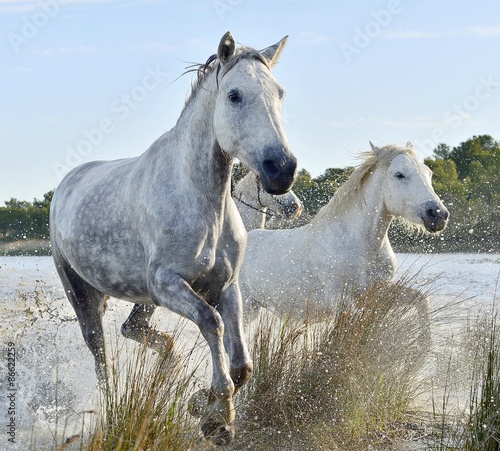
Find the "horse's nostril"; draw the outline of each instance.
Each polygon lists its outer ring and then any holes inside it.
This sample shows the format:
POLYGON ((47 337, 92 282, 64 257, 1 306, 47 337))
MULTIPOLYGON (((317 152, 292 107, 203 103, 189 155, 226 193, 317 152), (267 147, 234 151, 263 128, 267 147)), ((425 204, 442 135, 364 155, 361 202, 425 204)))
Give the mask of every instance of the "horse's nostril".
POLYGON ((268 175, 273 176, 277 175, 280 171, 280 170, 275 161, 271 160, 264 160, 263 163, 263 167, 266 172, 268 175))
POLYGON ((426 211, 428 217, 433 218, 437 218, 437 212, 433 209, 427 209, 427 213, 426 211))

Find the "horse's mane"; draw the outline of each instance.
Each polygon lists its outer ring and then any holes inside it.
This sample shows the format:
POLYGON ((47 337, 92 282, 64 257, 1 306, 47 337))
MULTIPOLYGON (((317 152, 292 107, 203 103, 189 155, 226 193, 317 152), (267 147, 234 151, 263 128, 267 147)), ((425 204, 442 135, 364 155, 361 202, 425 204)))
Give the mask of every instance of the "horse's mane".
POLYGON ((195 81, 191 87, 191 91, 188 95, 184 108, 184 110, 195 96, 199 89, 203 87, 203 83, 215 70, 216 74, 216 81, 218 85, 220 71, 223 71, 220 78, 223 78, 237 63, 243 59, 253 59, 261 62, 268 68, 270 68, 270 61, 258 51, 250 47, 244 46, 237 48, 235 54, 224 64, 221 63, 216 53, 209 57, 205 63, 195 63, 186 67, 186 71, 180 76, 190 73, 195 72, 197 76, 195 81))
POLYGON ((349 177, 338 189, 328 203, 320 209, 313 221, 316 221, 341 211, 347 206, 355 203, 364 202, 362 195, 362 188, 369 176, 379 167, 387 168, 394 157, 400 154, 407 154, 412 156, 416 156, 414 149, 410 147, 399 147, 395 145, 387 145, 376 152, 374 151, 362 152, 359 157, 362 161, 355 169, 349 177))

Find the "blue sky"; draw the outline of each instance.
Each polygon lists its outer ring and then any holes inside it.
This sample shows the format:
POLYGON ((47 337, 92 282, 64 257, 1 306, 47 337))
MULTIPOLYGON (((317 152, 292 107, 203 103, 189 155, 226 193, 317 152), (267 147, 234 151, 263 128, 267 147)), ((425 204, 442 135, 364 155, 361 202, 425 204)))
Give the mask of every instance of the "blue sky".
POLYGON ((429 156, 437 143, 444 142, 453 146, 476 134, 489 134, 500 140, 500 5, 499 1, 403 0, 361 1, 253 0, 70 0, 15 1, 0 0, 0 147, 1 151, 0 204, 12 197, 29 201, 54 188, 67 170, 84 161, 130 157, 143 153, 155 139, 175 124, 190 88, 191 74, 179 78, 188 62, 203 62, 215 52, 221 36, 229 29, 238 43, 261 49, 289 34, 289 41, 273 74, 287 91, 284 107, 284 128, 300 166, 317 176, 327 168, 355 165, 358 152, 368 150, 369 139, 378 145, 412 142, 422 157, 429 156))

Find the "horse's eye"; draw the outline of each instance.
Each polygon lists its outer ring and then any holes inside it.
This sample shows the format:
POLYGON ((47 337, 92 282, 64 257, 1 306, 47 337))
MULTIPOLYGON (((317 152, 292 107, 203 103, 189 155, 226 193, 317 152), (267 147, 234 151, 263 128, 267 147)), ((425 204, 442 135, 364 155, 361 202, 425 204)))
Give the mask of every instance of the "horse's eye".
POLYGON ((229 100, 233 103, 240 103, 242 100, 240 93, 236 90, 233 90, 229 92, 228 96, 229 100))
POLYGON ((399 172, 398 171, 395 175, 396 178, 399 179, 405 179, 406 177, 405 175, 399 172))

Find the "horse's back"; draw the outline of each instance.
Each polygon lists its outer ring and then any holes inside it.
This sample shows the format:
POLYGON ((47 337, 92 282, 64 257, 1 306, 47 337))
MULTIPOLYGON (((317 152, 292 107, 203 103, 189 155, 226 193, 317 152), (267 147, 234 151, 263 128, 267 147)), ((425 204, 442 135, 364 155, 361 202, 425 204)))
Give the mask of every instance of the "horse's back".
POLYGON ((143 246, 138 238, 136 221, 130 221, 133 199, 128 178, 131 172, 136 158, 110 161, 97 161, 84 164, 70 171, 57 188, 51 204, 50 225, 51 242, 55 258, 63 259, 77 271, 82 277, 107 294, 116 295, 122 294, 124 282, 129 288, 125 295, 132 297, 140 296, 147 292, 145 277, 145 259, 143 246))
POLYGON ((353 288, 362 289, 371 284, 374 280, 391 278, 394 270, 393 253, 388 241, 384 242, 376 252, 368 252, 363 242, 347 243, 342 238, 346 233, 341 223, 328 225, 328 228, 309 225, 293 229, 279 230, 251 230, 248 235, 248 243, 240 276, 240 284, 247 311, 256 306, 268 307, 280 314, 294 312, 300 315, 308 305, 334 305, 336 301, 345 291, 353 288))
POLYGON ((56 243, 58 238, 73 239, 79 236, 90 236, 83 231, 94 229, 94 234, 98 233, 98 228, 103 233, 126 221, 126 212, 127 206, 125 200, 127 196, 127 173, 130 171, 132 160, 126 159, 106 162, 100 161, 86 163, 70 171, 55 190, 51 205, 51 215, 50 219, 51 233, 56 243))

